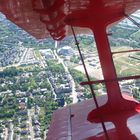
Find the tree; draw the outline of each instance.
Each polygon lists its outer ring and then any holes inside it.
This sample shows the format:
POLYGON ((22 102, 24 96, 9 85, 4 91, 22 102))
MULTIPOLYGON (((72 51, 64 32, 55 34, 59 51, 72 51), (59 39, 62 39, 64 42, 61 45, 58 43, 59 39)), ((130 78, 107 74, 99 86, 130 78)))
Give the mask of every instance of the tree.
POLYGON ((46 89, 51 90, 51 89, 50 85, 46 80, 44 81, 40 84, 40 88, 48 88, 46 89))
POLYGON ((140 101, 140 91, 136 88, 135 87, 132 91, 133 95, 134 98, 140 101))
POLYGON ((73 69, 70 69, 70 72, 75 81, 78 83, 85 81, 86 81, 85 75, 81 72, 77 70, 73 69))
POLYGON ((62 64, 57 64, 57 61, 55 61, 49 60, 51 61, 47 61, 48 67, 48 68, 51 72, 58 73, 64 73, 65 72, 64 68, 62 64))
POLYGON ((34 98, 28 97, 27 106, 30 110, 34 102, 33 99, 34 98))
POLYGON ((70 61, 74 63, 79 63, 80 59, 79 57, 74 56, 70 58, 70 61))
POLYGON ((38 86, 33 78, 30 78, 28 84, 28 88, 31 92, 33 89, 37 89, 38 86))
POLYGON ((28 91, 28 87, 29 89, 28 84, 29 83, 24 83, 26 84, 22 84, 20 87, 20 90, 23 91, 28 91))
POLYGON ((22 69, 18 69, 15 67, 10 67, 5 69, 1 72, 0 73, 0 77, 7 77, 5 76, 10 77, 16 76, 23 72, 22 69))

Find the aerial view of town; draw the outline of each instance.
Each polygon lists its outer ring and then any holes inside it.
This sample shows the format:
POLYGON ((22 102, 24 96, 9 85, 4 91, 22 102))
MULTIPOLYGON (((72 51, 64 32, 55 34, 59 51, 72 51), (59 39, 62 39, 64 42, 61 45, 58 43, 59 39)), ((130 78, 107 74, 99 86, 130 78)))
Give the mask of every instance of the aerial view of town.
MULTIPOLYGON (((57 109, 67 105, 87 100, 92 97, 88 86, 81 86, 80 83, 87 81, 84 70, 77 48, 76 48, 73 36, 69 36, 59 42, 55 41, 50 38, 39 40, 36 39, 6 19, 6 17, 0 13, 0 86, 0 140, 46 140, 47 135, 51 120, 52 113, 57 109)), ((140 49, 140 30, 130 21, 126 19, 116 25, 108 29, 108 33, 112 34, 108 36, 111 49, 114 63, 118 77, 125 76, 131 76, 140 74, 140 52, 122 53, 114 53, 116 52, 136 49, 140 49)), ((89 74, 92 80, 103 80, 102 72, 95 43, 94 38, 91 34, 77 35, 77 36, 82 52, 83 57, 89 74)), ((122 93, 129 95, 140 101, 140 80, 134 80, 120 81, 119 83, 122 93)), ((97 97, 107 93, 104 84, 97 84, 92 86, 97 97)), ((134 19, 140 21, 140 13, 139 11, 132 15, 134 19)))

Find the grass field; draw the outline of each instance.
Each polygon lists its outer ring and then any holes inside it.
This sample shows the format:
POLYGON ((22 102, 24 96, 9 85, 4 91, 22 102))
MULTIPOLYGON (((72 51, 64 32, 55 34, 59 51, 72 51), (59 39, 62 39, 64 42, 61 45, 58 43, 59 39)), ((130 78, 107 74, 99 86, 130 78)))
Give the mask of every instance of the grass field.
MULTIPOLYGON (((114 54, 113 57, 114 62, 118 76, 127 76, 136 75, 140 74, 140 61, 134 58, 131 58, 130 55, 137 57, 138 57, 137 53, 135 52, 128 52, 130 53, 126 53, 114 54)), ((118 51, 128 50, 131 48, 129 47, 116 47, 115 49, 116 53, 118 51)))
POLYGON ((37 59, 38 58, 41 59, 41 55, 38 49, 34 50, 35 51, 35 55, 37 59))
MULTIPOLYGON (((113 57, 114 63, 116 70, 118 76, 125 76, 140 75, 140 61, 136 59, 130 57, 130 55, 134 56, 135 57, 140 56, 138 52, 130 52, 132 53, 128 52, 130 53, 122 53, 114 54, 113 57)), ((85 60, 88 71, 91 77, 93 76, 94 77, 98 79, 102 79, 102 73, 100 68, 96 69, 95 68, 88 65, 86 61, 87 60, 85 60)), ((129 50, 132 49, 132 48, 124 46, 122 47, 112 47, 111 50, 112 52, 116 52, 129 50)), ((78 65, 74 67, 76 69, 82 72, 83 74, 84 72, 84 70, 82 65, 78 65)), ((96 52, 94 51, 96 50, 93 51, 94 55, 98 52, 96 52)), ((93 55, 92 58, 95 58, 93 55)))

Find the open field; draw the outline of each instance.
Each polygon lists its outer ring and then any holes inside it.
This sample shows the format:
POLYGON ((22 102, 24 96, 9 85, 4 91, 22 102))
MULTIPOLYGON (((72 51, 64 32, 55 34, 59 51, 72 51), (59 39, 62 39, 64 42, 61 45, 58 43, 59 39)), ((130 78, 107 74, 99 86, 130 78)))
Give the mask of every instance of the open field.
MULTIPOLYGON (((114 63, 116 70, 118 76, 128 76, 137 75, 139 74, 140 76, 140 60, 136 59, 138 56, 139 58, 140 56, 140 55, 137 54, 139 53, 134 52, 131 52, 127 53, 122 53, 114 54, 113 57, 114 63), (134 58, 130 57, 130 55, 135 57, 137 57, 135 58, 134 58)), ((90 76, 95 78, 98 79, 102 79, 102 69, 101 71, 99 60, 97 56, 97 52, 94 52, 93 56, 89 59, 85 59, 85 62, 90 76)), ((115 52, 127 50, 133 49, 132 48, 124 46, 125 47, 117 47, 111 48, 113 53, 114 52, 115 52)), ((80 65, 75 66, 74 69, 81 71, 83 74, 84 72, 83 66, 79 64, 80 65)))
MULTIPOLYGON (((127 53, 124 53, 114 54, 113 57, 114 62, 118 76, 127 76, 136 75, 140 74, 140 60, 137 59, 140 55, 137 55, 137 52, 131 52, 127 53), (133 58, 129 56, 134 56, 134 58, 133 58)), ((114 51, 120 51, 132 49, 133 48, 127 47, 119 47, 114 51)))
MULTIPOLYGON (((90 76, 91 77, 98 79, 103 79, 102 74, 102 73, 101 69, 95 69, 91 66, 87 64, 86 65, 87 69, 90 76)), ((74 68, 75 69, 81 71, 82 73, 86 73, 84 71, 83 65, 79 65, 74 68)))

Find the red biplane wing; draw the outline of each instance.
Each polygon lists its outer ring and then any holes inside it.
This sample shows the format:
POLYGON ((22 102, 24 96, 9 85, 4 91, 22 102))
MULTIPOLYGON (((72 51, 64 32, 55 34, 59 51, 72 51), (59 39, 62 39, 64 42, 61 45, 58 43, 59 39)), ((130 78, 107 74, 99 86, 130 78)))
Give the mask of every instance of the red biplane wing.
POLYGON ((90 28, 87 24, 88 19, 92 20, 96 20, 99 16, 102 20, 102 18, 106 18, 109 22, 108 24, 110 24, 124 17, 124 13, 128 14, 128 15, 139 9, 140 5, 140 1, 138 0, 116 0, 118 1, 112 0, 23 0, 25 1, 19 0, 1 0, 0 3, 0 11, 4 14, 5 14, 8 19, 32 35, 37 38, 45 38, 50 36, 51 35, 54 39, 59 40, 66 36, 66 35, 71 34, 71 30, 68 25, 72 25, 77 26, 76 31, 77 33, 90 32, 87 30, 88 26, 90 28), (86 29, 82 28, 79 27, 85 27, 86 29))
MULTIPOLYGON (((140 120, 140 114, 134 111, 126 111, 124 112, 122 111, 111 114, 108 115, 107 113, 103 114, 102 118, 105 124, 109 138, 109 139, 106 138, 104 131, 100 123, 95 118, 95 121, 91 122, 87 120, 87 117, 92 110, 96 109, 95 103, 94 103, 92 99, 90 100, 85 101, 66 107, 65 107, 54 112, 51 125, 49 129, 47 140, 136 140, 140 140, 140 124, 139 126, 140 120)), ((100 106, 104 105, 107 101, 107 99, 106 95, 104 95, 97 98, 99 105, 100 106)), ((130 97, 124 97, 130 100, 131 100, 130 97)))
POLYGON ((49 32, 46 29, 46 25, 40 21, 40 16, 37 12, 33 11, 32 2, 31 0, 5 0, 1 0, 0 3, 0 10, 9 20, 17 25, 30 34, 35 37, 40 39, 41 38, 45 38, 49 36, 49 32))

